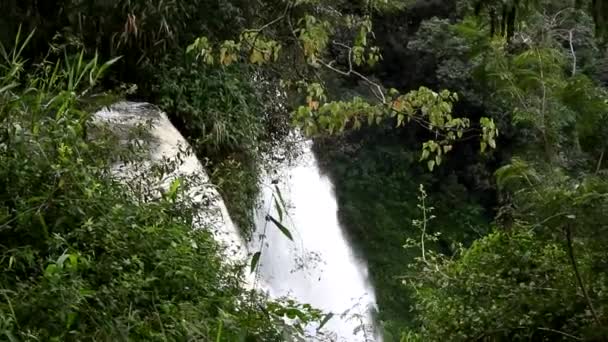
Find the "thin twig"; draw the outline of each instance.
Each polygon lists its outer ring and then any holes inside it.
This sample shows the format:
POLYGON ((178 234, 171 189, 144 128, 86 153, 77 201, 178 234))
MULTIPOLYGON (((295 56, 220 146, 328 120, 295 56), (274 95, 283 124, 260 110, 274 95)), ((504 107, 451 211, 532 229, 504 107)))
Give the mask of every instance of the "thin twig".
POLYGON ((553 215, 550 216, 535 224, 535 226, 540 226, 555 218, 556 218, 568 215, 566 214, 568 213, 561 212, 563 213, 560 213, 553 215))
POLYGON ((283 12, 280 16, 269 22, 260 27, 260 28, 248 30, 246 31, 254 32, 258 32, 258 33, 275 24, 284 19, 287 15, 289 11, 293 4, 292 2, 288 2, 283 12))
POLYGON ((552 153, 552 149, 547 135, 549 127, 548 122, 546 111, 546 102, 547 92, 544 74, 543 63, 541 55, 539 49, 536 49, 537 54, 539 62, 540 80, 542 88, 541 113, 540 112, 543 124, 543 128, 542 133, 545 146, 545 151, 547 160, 551 166, 553 159, 552 153))
POLYGON ((19 321, 16 315, 9 297, 8 296, 6 292, 8 291, 8 290, 6 291, 2 291, 2 293, 4 296, 6 300, 12 315, 15 321, 16 326, 20 329, 19 321))
POLYGON ((335 61, 327 63, 322 60, 318 59, 318 63, 333 71, 345 76, 350 76, 352 75, 357 77, 369 84, 373 88, 371 88, 373 95, 380 100, 382 104, 387 104, 387 102, 381 87, 378 83, 372 81, 367 77, 360 73, 355 70, 352 63, 353 57, 352 47, 334 40, 332 43, 337 46, 346 49, 348 53, 348 59, 349 69, 346 71, 336 68, 332 65, 335 61))
POLYGON ((595 174, 597 175, 599 172, 600 171, 604 156, 605 152, 605 148, 601 153, 596 167, 595 174))
POLYGON ((575 258, 573 250, 572 241, 572 237, 571 228, 569 224, 566 227, 566 232, 567 244, 568 252, 573 269, 579 286, 587 302, 587 304, 591 312, 598 327, 601 327, 601 322, 597 313, 592 303, 588 293, 579 272, 577 264, 575 258))
POLYGON ((576 72, 577 64, 577 60, 573 45, 573 30, 569 30, 568 32, 569 38, 569 45, 571 53, 573 59, 571 76, 575 76, 576 72))
POLYGON ((553 329, 540 327, 541 328, 536 328, 539 330, 551 332, 562 335, 569 338, 580 341, 583 341, 583 339, 573 335, 557 330, 553 329))
POLYGON ((423 223, 421 235, 421 247, 422 259, 425 263, 427 262, 426 258, 425 243, 425 238, 427 223, 427 209, 425 203, 425 196, 426 196, 423 192, 421 199, 422 205, 423 219, 423 223))

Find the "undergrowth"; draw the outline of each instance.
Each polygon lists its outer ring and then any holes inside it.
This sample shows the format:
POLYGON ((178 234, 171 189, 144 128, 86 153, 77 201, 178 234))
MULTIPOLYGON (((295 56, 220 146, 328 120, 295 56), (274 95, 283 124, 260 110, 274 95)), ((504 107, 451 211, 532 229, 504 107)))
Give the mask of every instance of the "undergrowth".
POLYGON ((120 160, 132 163, 142 156, 136 150, 118 148, 116 141, 107 130, 92 129, 91 113, 103 97, 99 96, 96 85, 112 62, 102 63, 96 59, 86 60, 82 54, 74 56, 51 53, 43 62, 34 65, 21 58, 20 53, 29 39, 16 38, 13 50, 1 49, 0 74, 0 339, 14 341, 122 341, 131 340, 154 341, 180 340, 219 341, 266 341, 281 340, 284 333, 294 336, 303 334, 297 324, 285 324, 282 317, 299 317, 302 324, 321 317, 319 312, 307 306, 286 302, 270 302, 242 287, 242 267, 225 262, 220 248, 207 228, 192 230, 192 206, 184 196, 175 196, 175 192, 187 189, 173 188, 161 196, 151 197, 137 190, 163 175, 151 174, 139 178, 143 185, 126 187, 112 172, 111 164, 120 160))

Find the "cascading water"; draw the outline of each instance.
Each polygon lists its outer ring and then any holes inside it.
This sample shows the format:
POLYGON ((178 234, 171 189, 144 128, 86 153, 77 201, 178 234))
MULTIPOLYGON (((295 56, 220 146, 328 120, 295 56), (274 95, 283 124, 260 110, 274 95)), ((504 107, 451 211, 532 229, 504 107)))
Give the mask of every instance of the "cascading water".
POLYGON ((257 213, 257 231, 250 245, 250 251, 262 250, 258 268, 259 276, 275 296, 285 296, 335 314, 326 326, 333 336, 330 341, 381 341, 375 331, 371 312, 376 308, 374 291, 367 278, 367 266, 356 258, 338 222, 336 202, 331 181, 325 176, 321 175, 315 158, 311 150, 311 142, 306 142, 302 148, 302 155, 291 165, 284 165, 278 169, 277 175, 267 180, 266 184, 277 183, 278 193, 273 186, 266 186, 263 192, 263 204, 257 213), (267 218, 267 214, 276 219, 283 215, 282 223, 290 232, 293 237, 293 242, 267 218), (283 211, 280 196, 287 206, 287 213, 282 214, 278 211, 283 211))
MULTIPOLYGON (((269 186, 263 191, 264 205, 258 212, 258 227, 256 236, 249 245, 251 252, 263 249, 258 267, 258 281, 254 282, 251 274, 246 280, 246 287, 256 286, 274 298, 287 296, 336 315, 324 327, 332 333, 331 341, 345 341, 352 342, 381 340, 374 333, 370 308, 375 307, 375 295, 367 279, 367 267, 355 257, 338 223, 337 216, 337 207, 331 183, 327 177, 321 176, 308 142, 303 148, 303 154, 293 166, 286 165, 278 171, 278 187, 289 209, 283 216, 284 225, 291 231, 294 241, 288 239, 265 219, 267 215, 279 217, 273 196, 278 196, 269 186)), ((177 177, 194 180, 194 185, 187 194, 194 203, 202 204, 205 209, 196 219, 194 228, 207 227, 212 229, 217 239, 227 247, 227 257, 234 262, 242 262, 247 256, 247 247, 232 221, 220 196, 210 183, 202 164, 190 150, 188 143, 162 112, 158 108, 144 103, 120 102, 96 113, 93 120, 112 126, 113 131, 126 140, 126 133, 138 125, 147 123, 149 160, 138 164, 115 164, 115 173, 126 183, 141 183, 142 170, 149 169, 153 163, 172 161, 176 164, 158 184, 146 185, 167 190, 177 177)))
MULTIPOLYGON (((128 164, 120 163, 114 166, 116 175, 126 184, 141 183, 142 174, 155 163, 171 163, 175 164, 157 184, 145 184, 145 186, 157 189, 168 189, 175 179, 181 178, 190 180, 192 184, 188 189, 187 195, 194 204, 202 204, 204 210, 195 216, 194 225, 195 229, 204 227, 212 230, 217 240, 226 247, 226 257, 235 262, 243 262, 247 256, 246 246, 239 232, 231 220, 226 207, 220 195, 210 183, 209 178, 200 162, 191 150, 186 140, 172 124, 166 115, 156 107, 147 103, 119 102, 96 113, 93 119, 99 123, 108 124, 116 135, 123 138, 123 143, 127 143, 128 132, 140 125, 145 126, 148 136, 144 144, 149 150, 149 161, 145 161, 135 164, 128 164)), ((248 287, 253 285, 253 278, 246 279, 248 287)))

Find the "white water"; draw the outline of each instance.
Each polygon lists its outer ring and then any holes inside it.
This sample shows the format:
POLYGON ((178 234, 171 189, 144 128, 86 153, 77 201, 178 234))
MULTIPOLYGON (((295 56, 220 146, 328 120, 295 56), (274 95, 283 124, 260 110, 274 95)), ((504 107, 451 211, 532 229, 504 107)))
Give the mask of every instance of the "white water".
POLYGON ((257 233, 250 245, 250 251, 262 250, 259 267, 260 277, 270 289, 274 296, 288 296, 302 303, 308 303, 315 307, 335 314, 326 326, 334 335, 328 340, 353 342, 364 341, 381 341, 380 337, 374 335, 371 312, 375 307, 375 295, 367 276, 367 266, 356 258, 338 222, 336 202, 331 181, 327 177, 320 174, 317 162, 311 150, 310 141, 303 148, 303 155, 291 165, 284 165, 273 179, 268 179, 266 184, 270 184, 272 180, 278 180, 278 186, 288 209, 288 215, 284 214, 282 222, 290 231, 294 239, 293 243, 271 222, 266 221, 265 217, 268 213, 278 220, 280 215, 276 208, 274 199, 278 197, 272 186, 265 186, 263 205, 257 213, 257 233))
MULTIPOLYGON (((263 208, 258 212, 258 232, 249 246, 252 253, 263 248, 260 260, 257 287, 275 297, 288 296, 298 301, 335 314, 325 327, 330 332, 324 340, 356 342, 363 341, 380 341, 380 337, 374 336, 370 310, 375 306, 375 294, 367 279, 367 266, 355 257, 338 223, 336 202, 333 193, 333 186, 328 178, 320 175, 316 161, 310 149, 310 145, 306 144, 302 155, 293 166, 286 165, 278 172, 279 188, 289 209, 282 220, 294 237, 293 242, 288 239, 270 222, 266 223, 265 217, 269 212, 275 219, 279 217, 273 198, 272 188, 265 187, 263 208), (265 238, 262 243, 258 236, 265 231, 265 238)), ((218 240, 227 247, 227 261, 240 262, 247 257, 247 248, 231 219, 221 197, 210 183, 203 166, 193 153, 185 139, 158 108, 144 103, 120 102, 102 110, 95 114, 94 119, 97 123, 109 124, 112 130, 126 142, 127 132, 138 125, 149 123, 149 161, 138 164, 115 164, 115 171, 125 184, 151 186, 142 176, 155 163, 161 163, 170 160, 176 162, 176 167, 151 187, 166 190, 177 177, 193 180, 195 184, 187 194, 194 203, 203 204, 204 210, 197 217, 194 228, 210 227, 218 240)), ((246 280, 246 287, 255 286, 251 275, 246 280)))
MULTIPOLYGON (((247 256, 246 246, 230 217, 221 196, 211 184, 202 164, 192 152, 186 140, 172 124, 164 113, 150 104, 129 102, 119 102, 96 113, 94 117, 95 122, 108 124, 114 133, 123 138, 125 144, 129 132, 139 125, 146 125, 149 136, 146 146, 149 150, 150 161, 137 164, 115 164, 115 173, 126 184, 133 185, 139 183, 144 186, 167 190, 172 182, 177 178, 186 179, 192 183, 186 195, 194 204, 200 204, 205 209, 196 215, 194 225, 195 229, 204 227, 213 231, 217 240, 226 247, 226 257, 235 262, 242 262, 247 256), (155 163, 165 163, 172 162, 176 163, 175 167, 155 183, 149 184, 147 179, 141 179, 147 170, 155 163)), ((250 287, 253 282, 253 278, 245 279, 250 287)))

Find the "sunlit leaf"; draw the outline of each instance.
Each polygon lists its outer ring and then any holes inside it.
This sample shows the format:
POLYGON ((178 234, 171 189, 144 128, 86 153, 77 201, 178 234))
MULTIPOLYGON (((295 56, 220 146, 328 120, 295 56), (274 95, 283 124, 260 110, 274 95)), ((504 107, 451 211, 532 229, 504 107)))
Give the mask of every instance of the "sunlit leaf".
POLYGON ((421 156, 420 161, 422 161, 428 159, 430 153, 429 150, 425 149, 424 149, 421 156))
POLYGON ((181 184, 181 182, 180 178, 177 178, 172 181, 172 182, 167 193, 168 198, 175 200, 177 197, 177 193, 179 188, 181 184))

